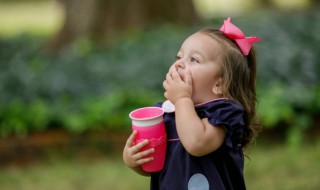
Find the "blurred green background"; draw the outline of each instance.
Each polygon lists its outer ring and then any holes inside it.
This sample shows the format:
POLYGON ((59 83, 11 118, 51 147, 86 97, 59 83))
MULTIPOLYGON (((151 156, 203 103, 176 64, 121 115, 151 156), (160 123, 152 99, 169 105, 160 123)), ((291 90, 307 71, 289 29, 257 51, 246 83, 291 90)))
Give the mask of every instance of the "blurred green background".
POLYGON ((55 189, 63 190, 82 189, 148 189, 149 179, 139 176, 123 165, 121 153, 124 143, 131 130, 128 114, 133 109, 144 106, 149 106, 164 100, 162 82, 167 71, 184 39, 203 27, 220 27, 224 19, 231 16, 234 23, 242 29, 247 36, 255 35, 261 38, 263 42, 256 45, 259 53, 258 77, 257 86, 259 119, 263 129, 254 145, 246 151, 250 158, 246 159, 245 173, 248 189, 311 189, 319 189, 320 153, 319 127, 320 115, 320 6, 319 0, 197 0, 189 1, 175 0, 132 0, 0 0, 0 189, 20 190, 55 189))

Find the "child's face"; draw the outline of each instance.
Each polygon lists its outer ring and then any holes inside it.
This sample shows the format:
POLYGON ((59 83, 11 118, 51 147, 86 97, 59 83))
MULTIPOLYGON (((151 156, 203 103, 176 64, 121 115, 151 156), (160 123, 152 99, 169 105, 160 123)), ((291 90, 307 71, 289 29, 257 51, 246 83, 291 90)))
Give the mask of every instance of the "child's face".
POLYGON ((181 78, 184 79, 184 74, 186 70, 190 71, 192 78, 192 98, 194 103, 197 104, 212 100, 213 99, 222 97, 220 83, 219 85, 220 75, 220 67, 219 63, 220 59, 219 54, 220 47, 217 41, 207 35, 203 33, 195 33, 186 39, 182 45, 177 55, 176 60, 173 66, 176 67, 181 78))

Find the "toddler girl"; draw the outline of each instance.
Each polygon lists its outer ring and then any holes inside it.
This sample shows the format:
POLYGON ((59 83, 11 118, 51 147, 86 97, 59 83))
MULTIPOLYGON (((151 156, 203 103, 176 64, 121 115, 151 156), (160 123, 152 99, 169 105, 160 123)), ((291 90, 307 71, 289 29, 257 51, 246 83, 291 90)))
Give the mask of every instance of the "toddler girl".
MULTIPOLYGON (((230 17, 224 23, 220 30, 212 29, 204 29, 192 35, 185 40, 177 54, 175 63, 170 67, 163 85, 165 91, 164 95, 175 107, 175 111, 164 115, 166 130, 168 139, 165 166, 160 172, 148 173, 141 170, 141 164, 152 161, 153 157, 147 156, 154 152, 153 148, 140 152, 138 151, 148 144, 148 139, 134 146, 135 131, 128 139, 123 154, 123 158, 126 165, 142 175, 151 175, 151 189, 156 190, 177 190, 246 189, 243 174, 244 155, 243 150, 255 137, 255 130, 251 124, 255 115, 256 93, 255 89, 256 71, 256 55, 252 44, 261 40, 256 37, 245 37, 241 30, 231 23, 230 17)), ((162 106, 162 102, 156 106, 162 106)))

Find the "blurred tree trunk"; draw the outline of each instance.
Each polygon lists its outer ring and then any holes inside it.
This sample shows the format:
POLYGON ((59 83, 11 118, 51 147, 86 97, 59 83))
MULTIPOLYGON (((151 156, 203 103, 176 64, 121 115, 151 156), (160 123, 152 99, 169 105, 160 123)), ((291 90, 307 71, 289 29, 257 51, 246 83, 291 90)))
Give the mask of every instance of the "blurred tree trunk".
POLYGON ((311 0, 311 3, 316 6, 319 6, 320 4, 320 0, 311 0))
POLYGON ((55 51, 77 39, 83 37, 97 41, 107 41, 116 37, 119 32, 129 29, 141 29, 153 23, 161 23, 166 22, 180 24, 190 24, 199 20, 198 16, 196 15, 192 0, 80 0, 56 0, 62 4, 65 10, 65 20, 61 29, 51 41, 48 48, 55 51))
POLYGON ((274 2, 273 4, 272 0, 260 0, 256 1, 259 5, 265 9, 274 7, 274 2))

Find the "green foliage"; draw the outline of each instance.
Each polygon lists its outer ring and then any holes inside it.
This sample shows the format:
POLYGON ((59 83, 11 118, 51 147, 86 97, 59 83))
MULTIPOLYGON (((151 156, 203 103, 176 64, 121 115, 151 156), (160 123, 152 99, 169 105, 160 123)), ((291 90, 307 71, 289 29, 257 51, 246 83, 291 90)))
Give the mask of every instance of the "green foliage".
POLYGON ((133 91, 126 89, 127 90, 116 91, 112 92, 107 95, 99 97, 93 97, 83 100, 80 104, 77 111, 73 111, 68 114, 67 111, 61 115, 62 121, 67 129, 73 132, 82 132, 89 129, 94 129, 103 127, 107 127, 110 129, 120 129, 124 127, 128 127, 130 125, 130 121, 128 117, 129 112, 133 110, 142 106, 152 105, 157 101, 162 99, 152 92, 140 89, 136 89, 133 91))
POLYGON ((13 133, 20 135, 24 135, 31 131, 40 130, 45 129, 48 124, 48 117, 50 114, 49 105, 41 100, 34 100, 31 104, 27 104, 18 99, 10 102, 7 106, 7 108, 2 108, 0 112, 2 121, 0 127, 0 134, 3 136, 13 133))
POLYGON ((145 34, 124 39, 110 47, 97 46, 84 39, 78 41, 55 56, 50 55, 41 49, 45 40, 28 36, 22 36, 11 39, 1 39, 0 44, 0 63, 1 67, 0 74, 1 83, 0 88, 1 93, 0 100, 0 135, 5 136, 11 134, 25 135, 29 132, 45 129, 51 127, 61 127, 71 132, 77 133, 98 128, 119 129, 129 128, 130 122, 128 115, 131 110, 144 106, 149 106, 163 100, 162 82, 167 69, 174 59, 175 54, 183 38, 182 33, 186 33, 186 29, 169 26, 165 26, 156 29, 152 29, 145 34))
MULTIPOLYGON (((128 113, 133 109, 144 106, 149 106, 159 101, 163 101, 162 82, 169 67, 172 63, 175 55, 183 40, 190 34, 201 27, 180 28, 175 26, 158 26, 140 33, 121 39, 113 45, 106 47, 94 44, 85 39, 78 41, 55 56, 47 54, 42 48, 45 39, 34 38, 26 36, 0 40, 0 127, 0 134, 4 136, 11 134, 18 134, 23 135, 29 132, 45 129, 49 127, 61 127, 73 132, 81 132, 98 128, 119 129, 128 128, 129 122, 128 113)), ((266 13, 258 15, 248 15, 233 19, 235 23, 240 26, 248 36, 256 35, 262 38, 262 43, 257 44, 259 56, 257 93, 259 101, 258 108, 259 117, 263 126, 268 128, 279 127, 287 131, 288 136, 287 140, 292 144, 300 144, 302 131, 312 124, 312 117, 318 113, 320 108, 320 59, 319 48, 320 14, 317 10, 297 13, 266 13)), ((223 18, 212 20, 211 26, 219 27, 223 18)))
POLYGON ((318 21, 320 18, 320 14, 314 10, 300 12, 274 13, 262 18, 259 17, 260 22, 252 22, 251 26, 259 31, 257 34, 262 38, 263 42, 259 47, 258 87, 259 105, 258 109, 262 124, 266 127, 279 127, 287 131, 287 142, 296 150, 301 143, 303 131, 312 124, 312 117, 319 113, 320 68, 319 63, 320 57, 319 53, 320 47, 319 43, 320 39, 318 34, 320 31, 320 25, 318 21))

